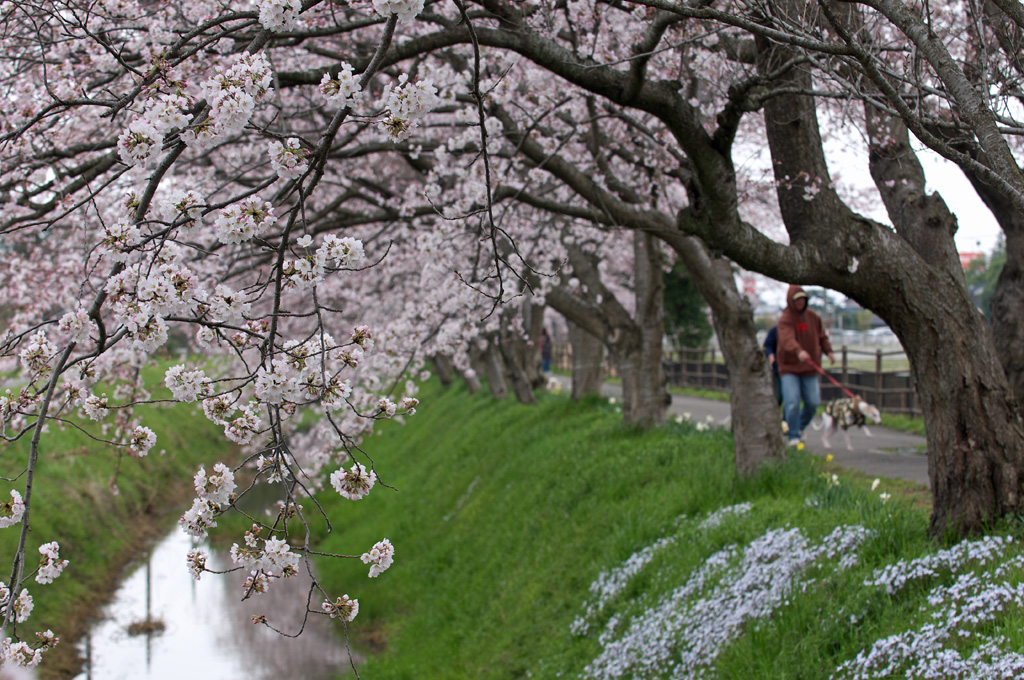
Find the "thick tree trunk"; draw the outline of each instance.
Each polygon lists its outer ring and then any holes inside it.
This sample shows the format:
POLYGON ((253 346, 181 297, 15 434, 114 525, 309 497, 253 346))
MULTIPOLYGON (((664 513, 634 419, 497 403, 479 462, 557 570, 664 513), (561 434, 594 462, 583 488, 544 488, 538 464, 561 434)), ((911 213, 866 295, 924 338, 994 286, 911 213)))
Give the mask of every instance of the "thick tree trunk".
MULTIPOLYGON (((990 302, 992 317, 991 321, 994 345, 1019 408, 1024 408, 1024 223, 1020 223, 1011 238, 1010 232, 1006 232, 1006 260, 999 276, 990 302)), ((1020 213, 1013 212, 1015 221, 1024 222, 1020 213)))
POLYGON ((771 368, 756 337, 752 306, 737 290, 731 262, 722 257, 713 257, 698 238, 677 234, 664 237, 683 262, 712 312, 712 321, 729 375, 729 393, 736 467, 740 474, 752 474, 765 464, 785 460, 780 411, 773 392, 771 368))
POLYGON ((504 363, 500 349, 497 345, 497 338, 492 337, 489 342, 487 348, 484 352, 485 369, 489 388, 493 397, 500 399, 506 399, 508 395, 508 386, 506 380, 506 372, 504 363))
POLYGON ((945 291, 915 285, 908 297, 915 311, 936 322, 929 329, 894 316, 890 323, 903 343, 915 374, 925 419, 929 454, 929 473, 933 507, 930 530, 937 536, 951 528, 959 533, 982 531, 998 517, 1024 510, 1021 493, 1024 476, 1024 431, 1001 366, 993 355, 991 338, 987 325, 964 292, 958 295, 948 286, 945 291))
POLYGON ((572 399, 577 401, 587 394, 600 393, 604 378, 604 346, 601 340, 571 321, 567 320, 569 340, 572 350, 572 399))
MULTIPOLYGON (((976 313, 967 293, 953 238, 957 228, 956 220, 940 196, 926 193, 924 173, 910 145, 909 135, 902 122, 866 105, 872 175, 898 233, 911 245, 933 271, 939 272, 949 293, 940 295, 929 286, 922 290, 917 279, 904 287, 910 294, 909 302, 928 310, 926 318, 940 320, 941 327, 924 328, 898 315, 891 324, 903 341, 914 370, 929 432, 930 472, 934 509, 930 529, 937 534, 951 527, 958 531, 976 530, 994 518, 1015 510, 1021 503, 1021 432, 1013 401, 1008 399, 1007 384, 999 378, 999 365, 992 358, 991 348, 995 345, 1008 375, 1013 375, 1012 349, 993 344, 981 315, 976 313), (983 442, 984 456, 971 451, 983 442)), ((1016 282, 1012 271, 1006 281, 1003 331, 1015 332, 1024 321, 1012 304, 1021 291, 1018 265, 1016 282)), ((1016 224, 1016 215, 1008 201, 979 181, 974 184, 989 206, 1004 207, 1012 232, 1016 224)), ((1008 342, 1022 342, 1019 336, 1008 342)))
POLYGON ((446 388, 450 386, 452 381, 453 365, 451 360, 448 356, 437 354, 432 357, 432 361, 435 373, 438 377, 442 385, 446 388))
POLYGON ((534 354, 532 346, 521 337, 510 334, 503 334, 500 343, 500 349, 508 385, 510 386, 514 395, 519 402, 529 405, 535 405, 537 401, 532 382, 528 376, 528 366, 533 363, 534 354))
POLYGON ((621 337, 613 341, 612 355, 622 381, 624 421, 628 424, 647 427, 663 422, 670 399, 665 384, 664 368, 662 362, 662 345, 664 333, 663 282, 661 271, 662 259, 655 237, 645 232, 634 232, 634 289, 636 304, 634 332, 623 332, 621 337))
POLYGON ((767 463, 784 460, 784 447, 780 410, 774 394, 771 367, 757 339, 752 307, 737 289, 731 263, 721 258, 714 258, 713 265, 719 290, 713 295, 709 292, 706 296, 717 301, 712 307, 713 323, 729 374, 729 392, 735 448, 735 461, 739 474, 751 474, 767 463))
POLYGON ((470 367, 461 373, 461 375, 466 385, 469 394, 474 394, 481 389, 482 385, 478 375, 475 369, 470 367))
POLYGON ((541 346, 545 306, 535 302, 532 295, 526 292, 527 299, 523 304, 523 313, 526 325, 526 330, 529 341, 524 348, 524 355, 522 359, 526 378, 534 390, 545 385, 546 379, 542 371, 541 346))
POLYGON ((621 381, 623 393, 622 405, 625 424, 643 428, 650 427, 664 421, 668 400, 664 385, 664 375, 660 352, 656 353, 645 351, 643 338, 637 335, 628 340, 621 341, 613 347, 611 354, 621 381))

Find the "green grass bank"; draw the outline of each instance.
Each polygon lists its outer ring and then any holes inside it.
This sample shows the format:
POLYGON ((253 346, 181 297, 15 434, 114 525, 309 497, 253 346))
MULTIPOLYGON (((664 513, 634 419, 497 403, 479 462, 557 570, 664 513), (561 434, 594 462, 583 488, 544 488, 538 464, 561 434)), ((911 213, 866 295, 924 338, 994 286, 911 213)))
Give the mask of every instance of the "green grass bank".
MULTIPOLYGON (((389 423, 365 444, 383 481, 361 502, 346 501, 329 491, 320 495, 336 529, 318 546, 325 551, 358 555, 386 536, 396 547, 394 566, 373 580, 360 560, 324 560, 320 575, 333 594, 359 598, 361 612, 348 629, 355 642, 372 651, 359 670, 363 678, 385 679, 694 677, 755 678, 903 677, 907 669, 953 663, 1022 664, 1013 654, 1023 650, 1024 563, 1016 543, 998 538, 946 547, 926 538, 927 509, 906 501, 884 481, 872 489, 870 479, 836 477, 803 452, 749 480, 734 475, 731 434, 719 429, 699 431, 691 424, 671 424, 645 433, 623 428, 620 415, 600 399, 574 404, 566 396, 544 395, 536 408, 430 384, 423 389, 421 411, 403 425, 389 423), (962 616, 981 597, 994 615, 962 616)), ((1008 525, 994 531, 1001 538, 1015 528, 1008 525)))

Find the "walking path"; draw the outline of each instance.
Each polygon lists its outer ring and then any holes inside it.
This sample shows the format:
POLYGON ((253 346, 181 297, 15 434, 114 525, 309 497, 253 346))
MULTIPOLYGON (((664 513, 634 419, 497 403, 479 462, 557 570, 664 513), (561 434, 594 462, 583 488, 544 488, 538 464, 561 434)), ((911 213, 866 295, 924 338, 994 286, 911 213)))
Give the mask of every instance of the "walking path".
MULTIPOLYGON (((928 483, 928 464, 925 438, 915 434, 895 430, 876 425, 869 425, 873 437, 867 437, 863 431, 855 428, 850 430, 851 452, 845 448, 845 441, 841 431, 830 437, 831 449, 825 449, 821 443, 821 432, 809 428, 805 433, 806 448, 818 456, 832 455, 834 462, 841 466, 873 476, 906 480, 927 487, 928 483)), ((723 425, 729 422, 730 406, 727 401, 719 401, 677 394, 673 394, 668 417, 689 415, 693 421, 704 421, 710 415, 716 424, 723 425)), ((602 392, 603 396, 621 398, 621 384, 605 383, 602 392)), ((571 390, 571 377, 555 375, 564 390, 571 390)))

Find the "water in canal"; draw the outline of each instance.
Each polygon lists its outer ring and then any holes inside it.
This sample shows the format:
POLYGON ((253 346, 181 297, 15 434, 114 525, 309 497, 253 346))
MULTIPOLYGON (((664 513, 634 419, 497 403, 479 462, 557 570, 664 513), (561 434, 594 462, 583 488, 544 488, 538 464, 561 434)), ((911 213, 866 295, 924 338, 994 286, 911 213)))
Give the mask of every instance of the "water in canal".
MULTIPOLYGON (((250 621, 253 615, 266 614, 271 624, 291 634, 299 629, 305 608, 308 579, 303 573, 288 580, 275 580, 268 592, 241 602, 243 574, 222 575, 204 574, 200 581, 193 580, 186 567, 185 554, 193 546, 191 538, 176 529, 152 550, 147 561, 130 572, 80 647, 88 665, 74 680, 178 680, 191 677, 211 677, 220 680, 267 680, 285 678, 320 680, 346 673, 350 667, 344 640, 327 617, 311 614, 304 633, 297 638, 284 637, 250 621), (163 631, 128 633, 131 626, 149 620, 162 622, 163 631)), ((206 548, 210 555, 208 567, 219 570, 231 567, 227 553, 206 548)), ((311 605, 317 608, 320 600, 315 597, 311 605)))

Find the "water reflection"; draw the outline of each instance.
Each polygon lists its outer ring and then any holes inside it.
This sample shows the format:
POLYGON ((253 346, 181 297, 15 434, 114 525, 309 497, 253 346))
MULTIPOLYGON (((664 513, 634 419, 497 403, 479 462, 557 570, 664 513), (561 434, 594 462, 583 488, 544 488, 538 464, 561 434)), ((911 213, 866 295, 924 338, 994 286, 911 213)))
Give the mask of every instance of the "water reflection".
MULTIPOLYGON (((268 680, 287 677, 321 680, 345 673, 350 666, 343 639, 335 633, 328 618, 311 615, 305 630, 299 638, 288 638, 251 623, 252 614, 266 614, 271 624, 291 634, 298 631, 305 608, 308 579, 302 575, 284 581, 275 579, 269 592, 240 602, 242 574, 224 576, 205 574, 200 582, 193 581, 185 566, 185 555, 192 546, 190 537, 176 530, 155 548, 148 562, 123 581, 112 603, 103 610, 103 619, 94 626, 81 646, 88 668, 74 680, 179 680, 192 672, 221 680, 268 680), (147 620, 163 622, 164 630, 129 636, 129 625, 147 620)), ((230 562, 225 553, 211 550, 209 567, 222 570, 230 562)))

